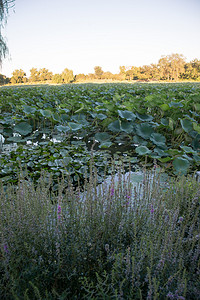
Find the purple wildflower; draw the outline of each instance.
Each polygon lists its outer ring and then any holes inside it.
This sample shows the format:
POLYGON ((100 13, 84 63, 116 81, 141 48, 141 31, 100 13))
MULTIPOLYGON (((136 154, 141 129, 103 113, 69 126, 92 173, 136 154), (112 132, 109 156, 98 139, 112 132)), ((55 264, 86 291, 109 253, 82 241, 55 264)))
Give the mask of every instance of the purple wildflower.
POLYGON ((62 218, 61 217, 61 207, 62 206, 58 205, 57 212, 58 219, 62 218))
POLYGON ((9 251, 8 250, 8 246, 9 245, 5 244, 3 246, 5 253, 9 254, 8 253, 9 251))
POLYGON ((154 209, 152 204, 151 206, 151 211, 150 209, 151 214, 153 214, 155 210, 154 209))
POLYGON ((178 223, 181 223, 183 221, 183 217, 179 217, 178 223))
POLYGON ((113 196, 114 194, 114 188, 111 188, 110 195, 113 196))
POLYGON ((167 295, 167 297, 173 299, 174 297, 174 296, 170 291, 167 295))

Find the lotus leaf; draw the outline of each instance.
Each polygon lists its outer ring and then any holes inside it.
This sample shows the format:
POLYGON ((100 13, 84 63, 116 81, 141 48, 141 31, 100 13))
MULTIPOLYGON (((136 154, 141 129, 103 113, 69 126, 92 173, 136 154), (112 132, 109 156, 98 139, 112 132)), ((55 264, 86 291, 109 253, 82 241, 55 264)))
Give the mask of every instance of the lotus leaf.
POLYGON ((172 107, 177 108, 185 106, 180 102, 172 102, 168 104, 170 105, 168 106, 172 107))
POLYGON ((89 125, 89 123, 86 119, 86 116, 83 114, 76 114, 72 116, 71 119, 72 120, 76 122, 85 126, 89 125))
POLYGON ((195 122, 191 123, 193 124, 193 127, 196 132, 198 132, 199 135, 200 133, 200 126, 195 122))
POLYGON ((165 103, 159 106, 163 111, 166 111, 170 109, 170 106, 167 104, 165 103))
POLYGON ((191 147, 185 146, 181 146, 179 147, 185 151, 183 152, 190 153, 196 154, 196 150, 195 152, 191 147))
POLYGON ((69 126, 67 126, 59 125, 55 127, 59 132, 66 132, 70 130, 69 126))
POLYGON ((136 111, 136 115, 139 120, 149 122, 153 120, 153 117, 150 115, 145 114, 141 114, 137 112, 136 111))
POLYGON ((43 117, 48 118, 52 117, 52 112, 50 110, 46 110, 40 109, 40 113, 41 113, 43 117))
POLYGON ((119 132, 121 128, 119 120, 117 120, 113 122, 108 125, 108 129, 113 132, 119 132))
POLYGON ((60 121, 60 117, 58 113, 53 113, 52 116, 54 121, 60 122, 58 121, 60 121))
POLYGON ((161 124, 165 126, 168 126, 169 124, 169 120, 165 118, 161 118, 161 124))
POLYGON ((136 153, 138 153, 140 155, 146 155, 151 153, 153 151, 149 150, 146 146, 139 146, 135 149, 136 153))
POLYGON ((152 133, 150 137, 150 139, 155 145, 160 146, 165 145, 166 140, 165 136, 162 135, 158 133, 152 133))
POLYGON ((151 125, 147 123, 140 123, 142 124, 137 124, 136 129, 136 133, 140 136, 145 139, 149 139, 152 133, 153 133, 153 129, 151 125))
POLYGON ((99 147, 102 148, 109 148, 113 143, 109 141, 104 141, 106 142, 102 142, 99 147))
POLYGON ((68 124, 70 128, 72 131, 76 131, 82 128, 82 124, 78 124, 73 122, 69 122, 68 124))
POLYGON ((102 142, 109 141, 111 137, 108 133, 104 132, 100 132, 95 134, 95 139, 100 142, 102 142))
POLYGON ((37 109, 34 107, 29 106, 27 105, 23 105, 24 111, 26 114, 34 114, 37 109))
POLYGON ((122 110, 118 110, 118 113, 120 117, 129 121, 134 121, 136 119, 136 115, 132 112, 127 110, 123 111, 122 110))
POLYGON ((124 121, 122 121, 121 124, 120 129, 121 127, 121 130, 129 134, 130 133, 133 131, 133 127, 132 123, 124 121))
POLYGON ((184 131, 188 133, 192 130, 193 130, 193 125, 191 121, 187 119, 180 119, 180 122, 182 127, 184 131))
POLYGON ((189 161, 186 159, 182 157, 176 157, 173 161, 173 166, 177 174, 186 174, 190 165, 189 161))
POLYGON ((24 136, 25 136, 31 133, 32 131, 32 126, 26 122, 21 122, 14 126, 14 132, 16 132, 24 136))
POLYGON ((149 143, 140 137, 136 135, 133 137, 133 141, 135 144, 142 145, 143 145, 145 146, 149 143))

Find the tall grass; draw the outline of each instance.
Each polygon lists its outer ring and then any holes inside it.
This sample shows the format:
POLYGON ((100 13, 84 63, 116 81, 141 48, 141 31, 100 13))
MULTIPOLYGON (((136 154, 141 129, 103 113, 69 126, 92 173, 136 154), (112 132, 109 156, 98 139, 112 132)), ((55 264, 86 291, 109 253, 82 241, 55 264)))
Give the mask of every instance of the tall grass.
POLYGON ((91 169, 90 181, 85 183, 83 193, 78 187, 75 192, 71 184, 64 189, 62 180, 58 184, 59 188, 56 194, 52 192, 51 181, 46 185, 43 175, 36 186, 28 179, 19 174, 20 179, 17 187, 10 185, 6 189, 1 185, 0 196, 0 299, 138 299, 199 299, 200 291, 199 277, 200 273, 200 229, 199 216, 200 185, 193 177, 183 177, 169 182, 163 187, 158 176, 146 172, 144 181, 133 188, 129 177, 124 176, 123 167, 118 167, 117 176, 113 174, 110 181, 98 186, 96 172, 91 169))

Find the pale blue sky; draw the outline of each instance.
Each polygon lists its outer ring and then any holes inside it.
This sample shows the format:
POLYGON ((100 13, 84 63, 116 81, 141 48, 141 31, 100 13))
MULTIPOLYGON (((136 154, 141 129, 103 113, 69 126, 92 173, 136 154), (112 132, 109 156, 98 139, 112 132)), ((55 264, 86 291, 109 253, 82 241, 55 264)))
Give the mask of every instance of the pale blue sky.
POLYGON ((44 67, 55 73, 61 73, 65 67, 73 70, 74 74, 83 73, 94 73, 94 66, 100 65, 104 71, 119 72, 119 66, 140 66, 152 63, 157 63, 161 55, 167 55, 173 53, 183 54, 188 61, 196 58, 200 59, 200 0, 103 0, 99 1, 93 0, 53 0, 16 0, 15 13, 11 11, 4 33, 7 38, 11 58, 4 61, 0 73, 10 76, 15 69, 23 69, 29 76, 29 70, 33 67, 40 68, 44 67))

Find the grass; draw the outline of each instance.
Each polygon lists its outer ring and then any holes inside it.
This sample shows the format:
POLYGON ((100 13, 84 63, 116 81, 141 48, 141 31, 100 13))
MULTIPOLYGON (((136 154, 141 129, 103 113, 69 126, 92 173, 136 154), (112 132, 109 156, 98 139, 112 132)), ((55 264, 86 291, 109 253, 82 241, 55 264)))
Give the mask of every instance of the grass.
POLYGON ((51 180, 46 184, 43 175, 36 186, 26 177, 19 173, 20 180, 17 187, 11 185, 6 188, 1 185, 0 196, 0 299, 107 299, 199 299, 200 291, 199 277, 200 273, 200 227, 199 216, 200 185, 192 176, 181 177, 166 183, 165 188, 160 182, 159 176, 145 171, 145 180, 133 189, 129 176, 125 177, 122 165, 117 165, 110 182, 97 186, 97 173, 91 165, 90 181, 85 183, 83 192, 78 187, 75 191, 70 183, 64 190, 62 180, 58 184, 59 188, 57 193, 53 193, 51 187, 51 180), (118 180, 114 174, 116 170, 118 180))

